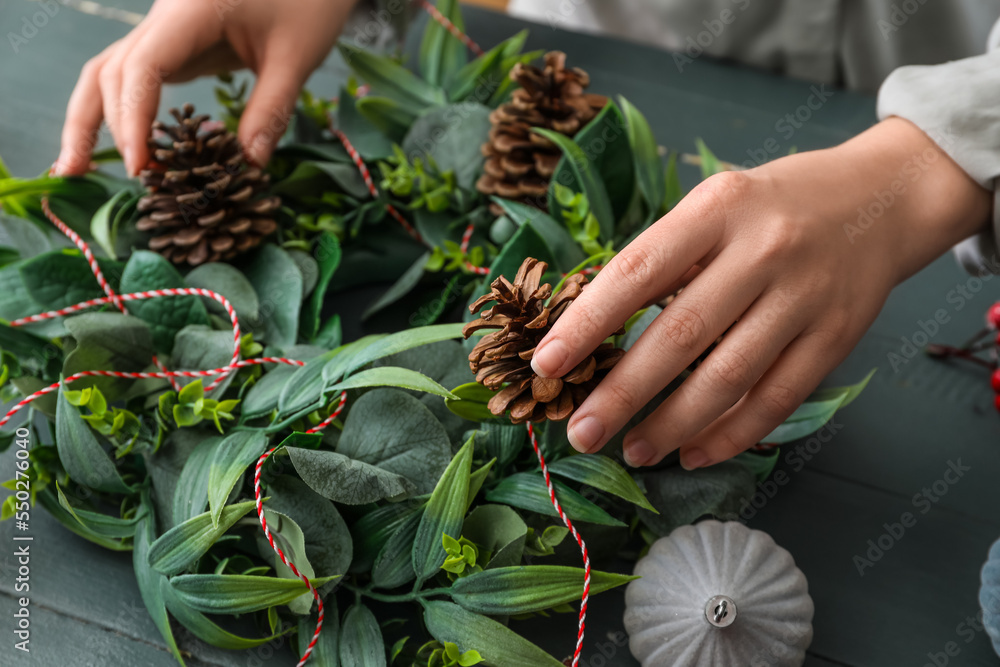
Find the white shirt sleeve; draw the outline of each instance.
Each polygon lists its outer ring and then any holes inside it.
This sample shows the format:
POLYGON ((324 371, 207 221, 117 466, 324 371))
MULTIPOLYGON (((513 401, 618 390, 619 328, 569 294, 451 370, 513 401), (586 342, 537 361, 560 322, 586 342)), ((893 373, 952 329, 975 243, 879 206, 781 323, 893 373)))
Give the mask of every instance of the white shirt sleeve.
MULTIPOLYGON (((905 118, 918 126, 979 184, 995 193, 1000 180, 1000 48, 1000 21, 991 32, 987 54, 937 65, 901 67, 893 72, 882 85, 878 98, 878 114, 880 119, 895 116, 905 118)), ((1000 272, 998 241, 1000 237, 1000 209, 995 195, 993 223, 979 234, 958 244, 954 250, 959 262, 970 272, 1000 272)))

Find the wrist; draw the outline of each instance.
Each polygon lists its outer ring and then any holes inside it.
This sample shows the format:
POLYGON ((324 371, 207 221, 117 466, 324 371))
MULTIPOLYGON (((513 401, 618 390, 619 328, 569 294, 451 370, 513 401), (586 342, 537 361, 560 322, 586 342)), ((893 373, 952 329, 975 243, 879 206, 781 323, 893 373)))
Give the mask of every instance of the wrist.
POLYGON ((918 271, 960 241, 986 229, 991 218, 993 194, 979 185, 937 144, 917 126, 904 119, 893 117, 830 151, 835 168, 844 169, 853 191, 847 200, 861 203, 852 213, 854 229, 844 226, 853 244, 860 241, 863 234, 865 242, 883 246, 881 251, 891 267, 893 283, 901 282, 918 271))

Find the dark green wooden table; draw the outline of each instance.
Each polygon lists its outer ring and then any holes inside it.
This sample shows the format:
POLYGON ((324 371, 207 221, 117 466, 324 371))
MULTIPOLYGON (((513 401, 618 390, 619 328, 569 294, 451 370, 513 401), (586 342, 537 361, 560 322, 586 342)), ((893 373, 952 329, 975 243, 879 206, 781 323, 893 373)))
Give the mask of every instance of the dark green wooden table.
MULTIPOLYGON (((837 384, 854 382, 876 366, 880 369, 862 398, 836 418, 830 437, 783 448, 781 467, 787 484, 763 487, 750 526, 765 530, 791 552, 808 577, 816 607, 815 636, 806 664, 812 667, 839 665, 865 667, 933 664, 928 654, 941 654, 952 641, 960 651, 950 665, 1000 665, 985 635, 966 623, 978 610, 979 571, 991 542, 1000 536, 996 480, 1000 478, 1000 422, 984 372, 935 362, 919 356, 895 369, 888 360, 942 308, 948 318, 931 340, 960 341, 980 326, 983 312, 1000 294, 1000 281, 972 281, 946 256, 900 287, 858 348, 828 381, 837 384), (882 535, 908 511, 917 521, 897 538, 882 535), (953 485, 940 482, 952 463, 967 468, 953 485), (861 575, 855 557, 873 559, 861 575), (927 488, 937 501, 919 497, 927 488), (884 553, 869 548, 881 540, 884 553)), ((692 153, 694 137, 702 137, 722 159, 737 163, 835 144, 866 128, 875 121, 873 99, 841 91, 821 91, 826 100, 815 111, 807 108, 812 86, 701 58, 679 72, 670 54, 626 43, 533 26, 528 48, 559 48, 591 73, 595 91, 625 95, 648 115, 660 144, 692 153)), ((16 565, 11 521, 0 525, 0 664, 7 666, 169 666, 174 664, 145 612, 133 580, 129 554, 110 554, 64 531, 38 507, 32 512, 31 609, 33 630, 30 656, 13 650, 16 565)), ((55 158, 66 101, 82 62, 130 29, 120 18, 89 16, 63 5, 15 54, 8 36, 0 47, 0 152, 15 174, 42 172, 55 158)), ((623 595, 615 591, 593 599, 584 665, 636 666, 625 647, 613 641, 622 629, 623 595)), ((191 666, 292 665, 287 647, 234 653, 217 650, 183 635, 191 666)), ((483 45, 492 45, 524 26, 516 20, 483 11, 467 11, 468 31, 483 45)), ((556 618, 542 630, 519 627, 559 656, 571 651, 573 618, 556 618)), ((0 35, 20 31, 43 6, 30 0, 4 0, 0 5, 0 35)), ((165 90, 163 107, 193 100, 202 109, 214 109, 211 81, 165 90)), ((317 92, 333 94, 344 68, 332 57, 308 84, 317 92)), ((149 0, 115 0, 118 9, 141 14, 149 0)), ((342 309, 349 323, 364 305, 355 300, 342 309)), ((10 455, 0 459, 0 478, 13 477, 10 455)))

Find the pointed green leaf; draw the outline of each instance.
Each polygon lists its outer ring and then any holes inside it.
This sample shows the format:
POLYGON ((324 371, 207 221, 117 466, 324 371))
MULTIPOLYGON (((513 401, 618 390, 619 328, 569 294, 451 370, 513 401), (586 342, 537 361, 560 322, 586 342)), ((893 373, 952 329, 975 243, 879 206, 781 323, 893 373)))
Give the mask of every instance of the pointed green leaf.
POLYGON ((666 173, 659 151, 658 145, 648 122, 638 109, 625 98, 620 96, 619 101, 627 126, 628 136, 635 162, 635 171, 640 189, 651 211, 656 215, 668 200, 666 173))
POLYGON ((541 128, 535 128, 531 130, 550 140, 563 151, 563 161, 574 176, 590 204, 591 211, 599 222, 602 238, 606 241, 613 238, 616 221, 609 196, 604 184, 601 180, 595 167, 582 148, 570 138, 557 132, 541 128))
POLYGON ((124 482, 111 458, 102 446, 94 432, 81 417, 79 410, 68 402, 65 395, 66 388, 63 384, 58 393, 56 419, 56 446, 60 460, 69 477, 78 483, 100 491, 111 493, 129 494, 134 492, 133 488, 124 482))
MULTIPOLYGON (((199 574, 176 575, 170 579, 170 584, 180 600, 194 609, 208 614, 241 614, 261 610, 273 606, 286 604, 309 590, 305 583, 298 579, 285 579, 268 576, 199 574)), ((337 578, 337 576, 310 580, 314 587, 319 587, 337 578)))
POLYGON ((332 386, 329 391, 341 391, 366 387, 386 386, 413 390, 441 396, 446 399, 453 399, 457 397, 435 381, 423 374, 406 368, 387 366, 382 366, 358 372, 332 386))
POLYGON ((344 616, 340 633, 339 650, 341 665, 355 667, 386 667, 386 651, 379 624, 374 615, 369 609, 359 602, 348 609, 344 616))
MULTIPOLYGON (((532 565, 496 568, 484 570, 459 579, 453 583, 450 592, 452 599, 467 610, 482 614, 498 616, 536 612, 579 600, 583 591, 586 570, 579 568, 550 565, 532 565)), ((639 577, 594 570, 591 574, 589 593, 593 595, 627 583, 639 577)))
POLYGON ((229 435, 216 447, 211 460, 208 478, 208 499, 213 524, 217 526, 225 504, 237 482, 241 480, 246 468, 255 462, 267 448, 268 441, 266 435, 259 431, 234 431, 229 435))
POLYGON ((195 560, 205 554, 212 545, 241 518, 256 506, 253 500, 229 506, 222 511, 218 524, 214 525, 210 514, 206 512, 176 526, 159 537, 151 546, 149 550, 148 560, 151 567, 159 572, 169 575, 184 571, 195 560))
POLYGON ((418 528, 412 553, 414 570, 419 582, 423 582, 438 571, 447 556, 440 545, 442 535, 449 535, 457 539, 461 536, 461 528, 466 511, 474 443, 474 439, 470 438, 454 457, 440 478, 431 495, 418 528))
POLYGON ((392 60, 346 43, 342 41, 339 46, 340 51, 348 65, 360 79, 368 83, 376 94, 386 96, 399 103, 418 112, 431 106, 443 105, 445 101, 443 90, 422 80, 405 68, 392 60))
POLYGON ((165 576, 151 568, 148 562, 149 548, 156 538, 155 511, 147 488, 142 494, 140 517, 136 527, 133 549, 133 567, 140 595, 151 619, 166 643, 169 651, 183 667, 185 663, 178 647, 171 628, 169 617, 161 586, 166 580, 165 576))
MULTIPOLYGON (((531 472, 522 472, 507 477, 485 495, 489 502, 501 503, 549 516, 559 516, 551 502, 548 491, 541 473, 531 472)), ((574 521, 582 521, 611 526, 625 526, 626 524, 610 515, 605 511, 569 487, 553 479, 557 497, 567 515, 574 521)))
POLYGON ((548 465, 550 473, 583 483, 621 498, 646 509, 654 510, 630 474, 612 459, 602 455, 579 454, 566 457, 548 465))

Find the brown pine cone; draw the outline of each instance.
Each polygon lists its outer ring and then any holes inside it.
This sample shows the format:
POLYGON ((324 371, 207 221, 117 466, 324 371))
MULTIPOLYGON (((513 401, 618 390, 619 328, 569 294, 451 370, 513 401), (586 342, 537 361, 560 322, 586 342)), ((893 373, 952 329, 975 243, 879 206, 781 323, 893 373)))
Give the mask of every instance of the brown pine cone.
POLYGON ((278 228, 273 216, 281 204, 278 197, 258 197, 268 184, 268 175, 245 161, 236 135, 221 128, 201 132, 202 125, 209 117, 205 115, 194 116, 194 105, 186 104, 182 111, 170 109, 178 125, 169 126, 158 121, 152 127, 168 135, 170 141, 167 145, 148 140, 154 163, 141 172, 141 180, 149 193, 139 201, 138 210, 144 215, 137 223, 138 230, 155 232, 148 247, 175 263, 193 265, 230 259, 260 244, 263 239, 278 228))
MULTIPOLYGON (((604 96, 584 93, 590 82, 588 73, 578 68, 566 69, 566 53, 554 51, 546 54, 544 69, 518 63, 509 75, 522 86, 513 92, 511 101, 497 108, 490 115, 492 126, 488 142, 481 147, 486 160, 483 174, 477 182, 477 188, 481 193, 515 200, 544 209, 550 181, 562 155, 560 149, 547 139, 533 132, 531 128, 547 128, 571 137, 595 117, 608 101, 604 96)), ((498 215, 503 212, 493 205, 492 210, 498 215)))
POLYGON ((521 265, 513 283, 501 276, 492 283, 490 293, 481 297, 469 307, 471 313, 479 312, 488 302, 495 301, 495 305, 481 313, 479 318, 465 325, 462 332, 466 338, 479 329, 497 329, 479 339, 469 357, 471 370, 476 374, 476 381, 497 392, 487 406, 493 414, 499 416, 509 411, 512 423, 566 420, 586 398, 599 382, 625 353, 606 342, 562 378, 543 378, 535 374, 530 365, 535 348, 558 318, 581 292, 589 280, 582 274, 575 274, 567 278, 561 290, 553 297, 551 284, 539 284, 547 268, 546 263, 528 257, 521 265))

